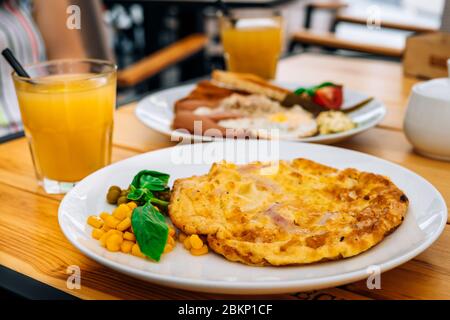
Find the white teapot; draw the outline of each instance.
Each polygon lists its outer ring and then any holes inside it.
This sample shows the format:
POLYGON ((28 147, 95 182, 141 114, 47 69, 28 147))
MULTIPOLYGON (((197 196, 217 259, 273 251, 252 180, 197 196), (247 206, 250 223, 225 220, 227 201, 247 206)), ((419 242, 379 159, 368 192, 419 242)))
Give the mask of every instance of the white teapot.
POLYGON ((413 87, 404 121, 404 129, 406 136, 414 147, 416 152, 425 156, 436 159, 450 161, 450 60, 448 60, 449 74, 449 78, 444 78, 432 80, 417 84, 413 87))

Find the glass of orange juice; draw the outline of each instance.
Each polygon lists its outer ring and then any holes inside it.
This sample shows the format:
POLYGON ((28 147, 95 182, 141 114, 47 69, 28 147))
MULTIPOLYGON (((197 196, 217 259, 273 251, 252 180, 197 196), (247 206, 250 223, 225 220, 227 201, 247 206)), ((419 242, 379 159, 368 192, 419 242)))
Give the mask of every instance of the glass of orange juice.
POLYGON ((93 172, 110 163, 111 157, 113 122, 116 94, 116 66, 109 62, 97 60, 70 60, 51 61, 24 67, 31 78, 23 78, 14 73, 13 77, 25 132, 31 152, 37 177, 40 183, 47 193, 64 193, 70 190, 74 184, 93 172))
POLYGON ((251 73, 266 79, 275 79, 277 65, 282 49, 282 39, 283 21, 280 12, 268 9, 247 9, 231 11, 229 15, 220 17, 220 21, 221 37, 224 50, 226 64, 228 71, 244 73, 251 73))

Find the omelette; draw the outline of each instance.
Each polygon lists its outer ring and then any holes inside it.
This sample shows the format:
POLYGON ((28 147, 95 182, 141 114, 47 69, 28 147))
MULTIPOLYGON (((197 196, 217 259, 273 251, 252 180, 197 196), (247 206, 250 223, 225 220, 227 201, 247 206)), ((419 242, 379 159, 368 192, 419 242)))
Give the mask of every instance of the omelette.
POLYGON ((290 161, 280 161, 276 163, 257 162, 241 165, 225 162, 213 164, 208 174, 175 180, 169 207, 169 215, 175 226, 187 234, 196 234, 205 236, 209 247, 229 260, 257 266, 276 266, 304 264, 351 257, 366 251, 380 242, 401 224, 406 214, 409 202, 407 196, 386 177, 353 169, 340 170, 305 159, 297 159, 290 161))

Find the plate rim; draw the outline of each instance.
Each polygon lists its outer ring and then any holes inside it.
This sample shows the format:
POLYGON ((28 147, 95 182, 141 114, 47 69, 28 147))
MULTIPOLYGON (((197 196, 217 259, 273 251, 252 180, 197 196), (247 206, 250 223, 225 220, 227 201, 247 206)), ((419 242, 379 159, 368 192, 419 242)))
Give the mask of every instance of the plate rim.
MULTIPOLYGON (((292 280, 277 280, 261 282, 253 281, 244 281, 230 282, 218 280, 198 279, 191 279, 170 275, 159 274, 134 268, 132 269, 118 262, 106 258, 92 251, 78 243, 62 223, 63 208, 71 193, 76 191, 77 185, 70 192, 65 195, 58 208, 58 224, 66 239, 76 248, 89 258, 114 270, 156 284, 193 291, 228 294, 266 294, 287 293, 299 290, 309 290, 309 288, 321 289, 340 285, 365 279, 369 276, 364 269, 359 269, 334 275, 310 279, 292 280)), ((414 249, 394 258, 390 258, 378 265, 382 273, 390 270, 412 259, 430 247, 441 235, 446 225, 448 211, 445 200, 437 188, 420 175, 396 163, 362 152, 333 146, 312 144, 287 141, 280 141, 281 144, 294 144, 298 146, 304 146, 316 148, 336 149, 370 158, 395 167, 400 170, 412 174, 434 192, 442 206, 440 226, 434 231, 432 235, 414 249)), ((89 175, 80 182, 93 178, 97 173, 106 171, 131 159, 143 158, 150 154, 167 152, 174 148, 192 148, 193 145, 179 145, 171 147, 164 148, 143 153, 111 164, 89 175)), ((225 140, 204 143, 212 143, 219 144, 233 142, 225 140)), ((256 139, 249 143, 259 143, 256 139)), ((224 263, 234 263, 225 259, 224 263)))
MULTIPOLYGON (((147 127, 167 136, 177 138, 190 139, 193 141, 210 141, 221 140, 221 138, 216 138, 185 133, 169 128, 169 130, 162 130, 159 128, 152 126, 151 122, 145 119, 145 115, 148 114, 146 107, 152 98, 157 95, 174 90, 187 89, 191 90, 195 87, 196 83, 190 83, 186 84, 183 84, 153 92, 141 98, 138 102, 134 112, 135 116, 147 127)), ((383 121, 387 114, 388 110, 385 104, 381 100, 374 98, 371 103, 376 103, 378 107, 377 110, 377 117, 370 122, 347 131, 343 132, 324 135, 319 135, 303 138, 283 138, 282 141, 288 141, 314 143, 327 143, 327 141, 333 141, 348 138, 368 130, 374 127, 383 121)), ((273 82, 281 86, 288 87, 293 84, 293 82, 281 81, 275 81, 273 82)), ((347 89, 353 92, 363 94, 351 89, 347 89)))

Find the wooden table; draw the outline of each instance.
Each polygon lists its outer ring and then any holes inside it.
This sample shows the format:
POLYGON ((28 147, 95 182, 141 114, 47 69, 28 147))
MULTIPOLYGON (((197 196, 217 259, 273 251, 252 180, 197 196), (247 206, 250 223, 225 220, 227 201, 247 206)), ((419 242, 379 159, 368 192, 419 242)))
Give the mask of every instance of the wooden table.
MULTIPOLYGON (((57 220, 57 210, 61 196, 48 195, 37 185, 27 144, 23 137, 0 145, 0 262, 5 267, 75 296, 86 299, 199 299, 238 298, 229 296, 188 292, 154 285, 137 280, 111 270, 85 257, 66 240, 59 228, 57 220), (81 290, 69 290, 66 286, 66 268, 71 265, 78 265, 81 269, 81 290)), ((416 80, 403 77, 401 64, 351 58, 305 54, 285 59, 280 62, 278 80, 316 83, 325 80, 338 80, 350 88, 376 96, 383 100, 390 112, 381 125, 338 145, 347 148, 362 151, 400 164, 423 176, 436 186, 450 205, 450 163, 431 160, 414 154, 402 131, 402 122, 409 90, 416 80)), ((368 290, 364 280, 337 288, 333 288, 310 293, 270 296, 274 299, 450 299, 450 226, 447 225, 441 238, 426 251, 413 260, 382 275, 382 290, 368 290)), ((144 152, 170 146, 168 138, 149 129, 139 122, 134 115, 135 103, 122 108, 117 112, 113 154, 113 162, 144 152)))

